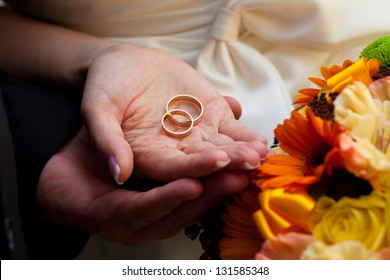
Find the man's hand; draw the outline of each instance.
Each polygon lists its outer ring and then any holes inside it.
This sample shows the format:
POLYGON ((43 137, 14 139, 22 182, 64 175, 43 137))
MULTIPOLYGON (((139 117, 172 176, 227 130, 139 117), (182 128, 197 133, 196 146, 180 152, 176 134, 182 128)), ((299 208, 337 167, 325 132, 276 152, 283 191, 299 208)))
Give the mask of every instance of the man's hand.
POLYGON ((243 172, 221 172, 200 180, 185 178, 166 183, 159 184, 154 181, 151 189, 149 182, 130 180, 121 188, 116 185, 104 163, 96 156, 93 148, 90 143, 86 129, 82 128, 75 137, 64 146, 50 159, 41 173, 38 189, 38 201, 40 212, 43 217, 53 221, 78 228, 93 234, 97 234, 113 241, 128 245, 140 245, 152 240, 170 237, 181 230, 185 226, 197 221, 207 210, 227 196, 243 190, 248 185, 248 178, 243 172), (137 190, 143 187, 144 182, 149 190, 141 191, 137 190))

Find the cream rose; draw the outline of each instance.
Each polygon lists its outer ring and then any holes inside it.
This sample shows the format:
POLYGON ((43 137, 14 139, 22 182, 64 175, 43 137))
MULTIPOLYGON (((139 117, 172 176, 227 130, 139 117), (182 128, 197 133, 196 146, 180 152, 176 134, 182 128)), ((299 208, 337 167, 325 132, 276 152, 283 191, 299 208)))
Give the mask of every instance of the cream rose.
POLYGON ((368 87, 359 81, 346 87, 338 96, 334 102, 335 110, 335 120, 344 127, 348 129, 354 141, 352 141, 343 135, 339 136, 340 154, 343 159, 348 170, 357 176, 365 179, 369 181, 375 190, 381 191, 390 192, 390 77, 372 82, 368 87))
POLYGON ((322 242, 316 241, 310 244, 303 252, 300 258, 303 260, 362 260, 375 259, 374 254, 370 251, 362 244, 356 241, 350 241, 348 240, 328 246, 322 242))
POLYGON ((336 202, 332 199, 328 197, 321 197, 310 218, 310 225, 315 239, 323 242, 328 245, 349 240, 354 240, 360 242, 370 251, 375 252, 384 247, 390 246, 390 194, 385 194, 373 191, 370 195, 362 196, 358 199, 345 197, 336 202))

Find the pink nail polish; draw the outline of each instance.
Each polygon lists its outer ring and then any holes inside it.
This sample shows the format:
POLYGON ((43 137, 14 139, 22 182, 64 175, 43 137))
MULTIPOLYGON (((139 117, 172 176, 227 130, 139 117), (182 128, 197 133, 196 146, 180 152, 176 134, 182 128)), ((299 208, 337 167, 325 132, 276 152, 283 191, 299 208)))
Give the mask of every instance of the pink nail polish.
POLYGON ((124 183, 118 181, 120 173, 120 167, 117 162, 114 156, 110 156, 108 160, 108 163, 110 171, 113 177, 117 183, 118 185, 122 185, 124 183))

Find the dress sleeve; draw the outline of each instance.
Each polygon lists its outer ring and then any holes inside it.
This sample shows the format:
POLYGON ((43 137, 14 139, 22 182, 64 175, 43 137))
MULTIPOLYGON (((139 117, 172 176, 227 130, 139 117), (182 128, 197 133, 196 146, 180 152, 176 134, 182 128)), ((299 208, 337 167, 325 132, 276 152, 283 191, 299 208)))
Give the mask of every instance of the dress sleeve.
POLYGON ((76 257, 81 251, 88 239, 89 235, 72 228, 50 222, 39 218, 36 205, 36 193, 38 180, 41 172, 46 163, 62 144, 74 134, 80 127, 82 122, 80 112, 81 94, 77 92, 67 92, 62 89, 45 88, 27 83, 16 79, 5 73, 0 71, 0 89, 5 108, 13 143, 15 159, 19 208, 29 259, 71 259, 76 257))

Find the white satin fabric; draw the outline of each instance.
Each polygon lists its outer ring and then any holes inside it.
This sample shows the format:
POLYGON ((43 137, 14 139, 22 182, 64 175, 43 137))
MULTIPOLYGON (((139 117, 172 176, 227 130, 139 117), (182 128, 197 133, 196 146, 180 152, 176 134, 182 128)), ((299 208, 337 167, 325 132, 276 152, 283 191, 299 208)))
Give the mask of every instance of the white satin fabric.
POLYGON ((242 121, 272 141, 274 127, 288 116, 291 109, 291 98, 299 88, 308 86, 307 76, 319 75, 319 66, 340 63, 347 58, 354 60, 365 45, 380 36, 390 34, 390 0, 384 0, 229 0, 148 0, 69 0, 65 1, 43 0, 8 0, 15 5, 25 11, 71 28, 99 36, 107 37, 133 44, 164 49, 186 61, 197 69, 224 94, 236 97, 243 106, 242 121))
POLYGON ((211 36, 199 56, 196 64, 197 69, 201 72, 225 94, 237 97, 243 105, 244 111, 242 120, 252 128, 263 133, 272 140, 274 126, 289 115, 291 99, 298 89, 309 85, 306 76, 319 75, 319 66, 324 65, 341 64, 345 58, 355 59, 366 44, 384 34, 390 35, 390 1, 386 0, 356 1, 352 0, 233 0, 227 2, 226 6, 220 10, 213 24, 211 36))

